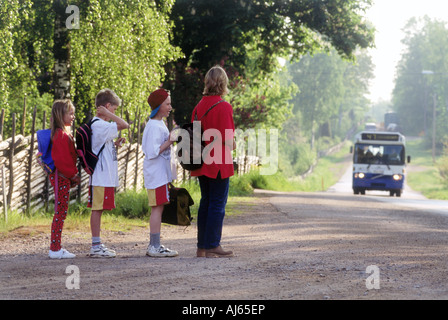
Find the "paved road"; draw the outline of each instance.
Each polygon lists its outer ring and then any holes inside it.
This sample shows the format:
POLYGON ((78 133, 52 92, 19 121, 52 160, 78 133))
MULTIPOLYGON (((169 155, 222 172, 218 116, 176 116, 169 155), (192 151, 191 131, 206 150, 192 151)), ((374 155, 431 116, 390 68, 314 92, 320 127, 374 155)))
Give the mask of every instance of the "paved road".
MULTIPOLYGON (((448 299, 448 286, 446 281, 448 261, 448 202, 429 200, 407 186, 401 197, 391 197, 385 192, 367 191, 365 195, 354 195, 351 186, 351 167, 341 180, 325 192, 305 193, 295 192, 289 193, 269 192, 270 202, 282 213, 290 219, 290 224, 300 223, 301 227, 291 231, 296 232, 294 240, 303 246, 300 259, 306 265, 319 266, 323 276, 320 280, 330 289, 323 296, 338 299, 448 299), (366 288, 370 268, 378 268, 380 290, 366 288), (354 281, 355 275, 359 276, 358 281, 354 281), (334 277, 330 279, 329 273, 323 271, 332 273, 334 277)), ((309 286, 306 297, 315 298, 309 286)))
MULTIPOLYGON (((179 257, 171 259, 154 259, 144 256, 148 240, 148 228, 102 232, 102 237, 109 246, 117 251, 117 258, 105 260, 90 259, 85 254, 89 247, 88 226, 81 230, 65 229, 64 234, 64 246, 77 255, 76 259, 54 261, 47 258, 49 238, 48 225, 40 232, 36 227, 28 237, 17 230, 8 237, 0 240, 0 299, 71 299, 94 300, 98 299, 199 300, 195 305, 211 299, 226 300, 401 299, 448 299, 448 230, 448 214, 431 214, 430 206, 435 205, 435 212, 444 212, 440 203, 427 200, 407 189, 401 198, 390 197, 386 194, 353 195, 345 177, 327 192, 278 192, 257 190, 252 199, 236 199, 227 207, 238 214, 226 217, 223 233, 223 246, 235 251, 235 257, 228 259, 195 258, 197 230, 195 224, 186 229, 182 227, 163 227, 163 243, 179 252, 179 257), (67 289, 67 268, 70 264, 79 268, 80 289, 67 289), (415 209, 416 204, 424 205, 424 209, 415 209), (380 289, 369 288, 370 283, 380 289)), ((169 311, 181 318, 182 309, 170 306, 169 311)), ((185 307, 191 303, 185 300, 185 307)))
MULTIPOLYGON (((434 213, 444 214, 448 214, 448 201, 438 200, 429 200, 420 193, 413 190, 406 184, 404 191, 400 198, 390 197, 388 192, 376 191, 366 191, 366 195, 361 195, 358 197, 368 197, 376 200, 393 204, 405 207, 409 207, 434 213)), ((343 194, 353 194, 351 176, 353 167, 349 166, 346 172, 337 183, 328 189, 328 192, 343 194)))

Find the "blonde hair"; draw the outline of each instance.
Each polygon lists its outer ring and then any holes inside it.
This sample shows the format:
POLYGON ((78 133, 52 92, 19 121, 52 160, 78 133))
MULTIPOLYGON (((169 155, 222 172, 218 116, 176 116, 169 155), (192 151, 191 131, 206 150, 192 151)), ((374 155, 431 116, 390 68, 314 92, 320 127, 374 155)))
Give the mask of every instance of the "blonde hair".
POLYGON ((51 134, 51 138, 52 140, 57 129, 61 129, 66 132, 70 137, 71 135, 70 130, 66 128, 64 121, 64 115, 70 111, 76 109, 70 99, 65 99, 61 100, 55 100, 52 107, 51 118, 50 122, 51 134))
POLYGON ((205 87, 202 95, 208 96, 217 95, 222 96, 229 93, 228 87, 228 79, 227 75, 225 71, 222 67, 218 66, 213 66, 207 73, 205 77, 205 87))
POLYGON ((121 100, 115 92, 109 89, 102 89, 97 95, 95 99, 95 103, 96 107, 103 106, 104 106, 108 103, 115 105, 120 106, 122 101, 121 100))

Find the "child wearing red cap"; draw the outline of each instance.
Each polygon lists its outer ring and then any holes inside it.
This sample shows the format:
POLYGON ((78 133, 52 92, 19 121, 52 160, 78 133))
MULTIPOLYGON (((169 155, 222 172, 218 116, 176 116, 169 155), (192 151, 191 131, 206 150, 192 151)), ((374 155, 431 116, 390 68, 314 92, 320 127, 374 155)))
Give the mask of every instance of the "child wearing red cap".
POLYGON ((158 89, 150 94, 148 101, 152 111, 150 117, 143 133, 142 144, 142 150, 145 155, 143 167, 145 188, 147 189, 149 206, 151 206, 150 227, 150 241, 146 255, 153 257, 173 257, 178 255, 178 252, 167 248, 160 244, 161 219, 164 207, 169 201, 168 185, 172 180, 171 168, 170 164, 171 156, 171 146, 173 142, 168 129, 162 118, 168 117, 172 109, 169 91, 162 89, 158 89))

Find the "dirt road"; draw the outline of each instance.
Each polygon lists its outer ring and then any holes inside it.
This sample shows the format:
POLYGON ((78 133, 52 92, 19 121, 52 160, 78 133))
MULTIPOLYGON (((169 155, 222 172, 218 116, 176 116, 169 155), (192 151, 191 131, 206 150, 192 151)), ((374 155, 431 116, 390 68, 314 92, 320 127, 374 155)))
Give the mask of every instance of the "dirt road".
POLYGON ((374 197, 326 192, 318 193, 282 193, 257 190, 252 201, 242 200, 236 205, 240 214, 226 218, 223 233, 223 247, 234 250, 236 257, 221 259, 195 258, 196 225, 187 228, 164 226, 162 230, 162 243, 180 252, 179 257, 159 259, 146 257, 145 252, 148 240, 147 227, 126 232, 103 232, 103 240, 119 254, 116 259, 100 260, 85 257, 89 247, 88 229, 84 232, 67 232, 63 234, 66 248, 78 255, 75 259, 54 261, 47 258, 49 238, 48 226, 31 230, 24 227, 13 232, 9 238, 0 240, 0 299, 120 299, 189 300, 216 299, 220 300, 373 299, 448 299, 448 251, 448 216, 400 206, 378 200, 374 197), (79 273, 79 282, 73 277, 79 273))

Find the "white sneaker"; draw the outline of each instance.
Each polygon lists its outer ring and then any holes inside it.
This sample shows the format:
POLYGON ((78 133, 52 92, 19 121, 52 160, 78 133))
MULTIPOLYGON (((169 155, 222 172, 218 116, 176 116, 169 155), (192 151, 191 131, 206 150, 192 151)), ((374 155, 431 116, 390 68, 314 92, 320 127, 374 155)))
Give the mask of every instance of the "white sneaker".
POLYGON ((116 252, 113 250, 109 249, 102 244, 96 247, 91 247, 89 256, 91 257, 108 258, 112 258, 116 257, 116 252))
POLYGON ((147 251, 146 254, 147 255, 151 257, 174 257, 178 255, 178 252, 174 250, 169 250, 171 249, 165 248, 162 244, 160 247, 156 248, 153 246, 149 246, 147 251))
POLYGON ((55 251, 49 250, 49 258, 54 259, 66 259, 75 258, 76 256, 76 255, 71 253, 68 251, 64 249, 60 249, 59 251, 55 251))

